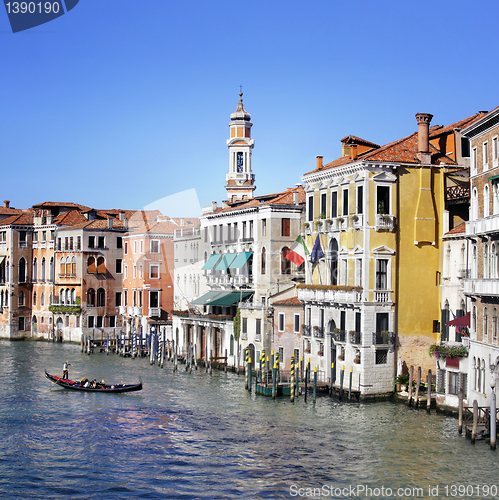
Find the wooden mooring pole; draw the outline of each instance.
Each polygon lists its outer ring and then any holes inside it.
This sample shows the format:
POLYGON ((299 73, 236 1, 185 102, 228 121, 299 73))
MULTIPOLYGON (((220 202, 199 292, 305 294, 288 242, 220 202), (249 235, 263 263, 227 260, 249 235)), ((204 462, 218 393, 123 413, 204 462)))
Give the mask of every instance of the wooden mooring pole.
POLYGON ((431 368, 428 372, 427 377, 427 412, 430 412, 431 408, 431 391, 432 379, 432 375, 431 368))
POLYGON ((419 397, 421 378, 421 367, 418 367, 417 378, 416 389, 415 402, 415 406, 418 407, 419 405, 419 397))
POLYGON ((294 385, 295 381, 295 363, 294 356, 291 356, 291 363, 290 384, 290 400, 293 404, 294 403, 295 393, 295 389, 294 385))
POLYGON ((409 389, 408 401, 409 407, 412 403, 412 398, 413 386, 414 366, 411 365, 409 373, 409 384, 408 391, 409 389))
POLYGON ((471 443, 475 443, 477 431, 478 421, 478 404, 477 400, 474 400, 473 405, 473 424, 471 438, 471 443))
POLYGON ((313 392, 313 401, 315 404, 316 400, 317 384, 317 368, 315 365, 314 370, 314 375, 313 392))
MULTIPOLYGON (((496 449, 496 439, 497 435, 496 426, 496 405, 495 382, 495 378, 492 378, 490 383, 491 387, 491 393, 490 416, 490 448, 494 450, 496 449)), ((495 377, 495 372, 492 376, 495 377)))
POLYGON ((307 363, 305 374, 304 385, 304 398, 305 404, 307 401, 308 384, 309 372, 309 367, 307 363))
POLYGON ((341 369, 340 376, 340 388, 339 399, 341 400, 343 395, 343 391, 344 373, 345 367, 343 364, 341 369))

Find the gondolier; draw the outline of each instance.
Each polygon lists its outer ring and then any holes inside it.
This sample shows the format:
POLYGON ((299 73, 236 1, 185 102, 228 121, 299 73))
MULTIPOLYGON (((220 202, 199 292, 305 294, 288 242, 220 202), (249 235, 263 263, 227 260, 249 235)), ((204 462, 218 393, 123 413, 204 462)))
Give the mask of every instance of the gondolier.
POLYGON ((70 367, 74 366, 71 364, 66 360, 63 366, 63 374, 62 379, 68 379, 69 367, 72 366, 70 367))

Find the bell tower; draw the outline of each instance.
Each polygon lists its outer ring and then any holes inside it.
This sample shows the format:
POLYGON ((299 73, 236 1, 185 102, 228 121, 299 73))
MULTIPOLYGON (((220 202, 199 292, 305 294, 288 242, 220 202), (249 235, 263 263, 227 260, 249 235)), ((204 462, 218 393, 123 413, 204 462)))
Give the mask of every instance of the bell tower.
POLYGON ((251 199, 256 186, 254 184, 255 177, 251 169, 251 158, 254 142, 251 138, 251 115, 245 111, 242 98, 243 93, 239 92, 239 100, 236 111, 230 115, 230 138, 227 142, 229 153, 229 172, 226 176, 226 188, 228 195, 228 203, 246 199, 251 199))

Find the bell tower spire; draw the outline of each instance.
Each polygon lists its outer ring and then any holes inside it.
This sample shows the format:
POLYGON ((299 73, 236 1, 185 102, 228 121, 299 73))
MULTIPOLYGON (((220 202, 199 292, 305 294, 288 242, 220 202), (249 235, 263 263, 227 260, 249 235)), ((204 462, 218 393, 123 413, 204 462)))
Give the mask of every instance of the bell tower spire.
POLYGON ((230 115, 230 138, 227 142, 229 153, 229 172, 226 176, 226 188, 228 195, 228 201, 230 202, 252 198, 256 187, 254 184, 255 177, 251 169, 251 156, 255 141, 251 139, 251 131, 252 123, 250 122, 251 116, 244 108, 242 91, 239 92, 239 101, 235 112, 230 115))

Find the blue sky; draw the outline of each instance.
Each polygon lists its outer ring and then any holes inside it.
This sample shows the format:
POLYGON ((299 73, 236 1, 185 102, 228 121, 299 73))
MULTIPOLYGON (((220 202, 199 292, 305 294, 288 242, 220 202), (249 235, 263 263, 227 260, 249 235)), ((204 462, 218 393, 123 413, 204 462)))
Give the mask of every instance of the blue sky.
POLYGON ((449 124, 483 110, 490 110, 499 105, 497 50, 498 2, 430 1, 311 1, 252 0, 247 2, 140 0, 82 0, 73 10, 48 24, 12 35, 6 13, 0 4, 0 166, 2 173, 2 199, 10 199, 13 207, 25 208, 44 201, 72 201, 93 207, 138 209, 177 192, 195 189, 202 207, 225 198, 225 176, 228 170, 228 121, 237 104, 239 85, 243 85, 245 107, 252 116, 254 145, 253 163, 258 195, 279 191, 298 183, 302 174, 315 168, 315 155, 323 155, 325 163, 341 156, 340 139, 349 133, 382 145, 416 131, 415 112, 433 113, 433 124, 449 124))

